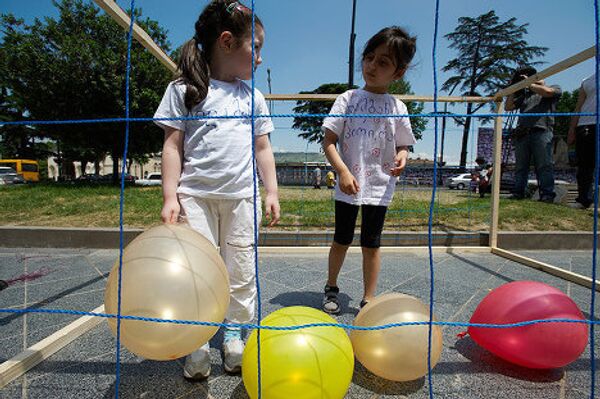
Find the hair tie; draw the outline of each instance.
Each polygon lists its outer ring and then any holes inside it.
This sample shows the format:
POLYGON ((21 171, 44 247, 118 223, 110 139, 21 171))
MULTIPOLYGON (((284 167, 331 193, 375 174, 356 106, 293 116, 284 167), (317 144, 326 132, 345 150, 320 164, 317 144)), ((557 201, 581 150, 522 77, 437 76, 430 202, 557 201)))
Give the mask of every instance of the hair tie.
POLYGON ((234 11, 237 10, 243 13, 245 10, 249 10, 248 8, 237 1, 235 1, 231 3, 226 7, 226 11, 231 15, 233 15, 234 11))
POLYGON ((195 35, 193 38, 193 40, 196 42, 196 46, 199 51, 202 51, 203 49, 203 47, 201 42, 199 38, 195 35))

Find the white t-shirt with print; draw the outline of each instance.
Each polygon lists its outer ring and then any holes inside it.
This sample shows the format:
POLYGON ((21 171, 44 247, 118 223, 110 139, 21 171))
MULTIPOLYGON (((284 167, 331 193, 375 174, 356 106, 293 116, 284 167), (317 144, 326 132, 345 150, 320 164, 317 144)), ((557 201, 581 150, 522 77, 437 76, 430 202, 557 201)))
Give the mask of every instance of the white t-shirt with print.
MULTIPOLYGON (((586 98, 583 104, 580 113, 596 113, 596 75, 595 73, 582 81, 582 87, 585 92, 586 98)), ((592 125, 596 124, 596 116, 580 116, 578 122, 578 126, 588 125, 592 125)))
MULTIPOLYGON (((335 189, 335 199, 354 205, 377 205, 388 206, 392 199, 398 178, 391 175, 389 170, 395 167, 394 160, 396 153, 396 147, 413 145, 416 141, 412 132, 410 121, 408 117, 392 117, 370 118, 331 116, 324 118, 323 128, 330 130, 338 136, 338 150, 342 159, 358 182, 361 190, 355 195, 347 195, 340 190, 338 184, 335 189)), ((329 115, 354 114, 385 114, 389 115, 408 114, 407 107, 403 102, 388 94, 376 94, 360 89, 346 91, 337 98, 331 110, 329 115)))
MULTIPOLYGON (((185 135, 183 146, 183 167, 177 192, 197 197, 237 199, 252 197, 254 193, 253 186, 252 139, 251 118, 181 120, 167 121, 154 121, 160 126, 167 126, 183 131, 185 135)), ((186 87, 183 83, 176 81, 170 83, 153 118, 195 117, 210 116, 234 116, 251 115, 251 89, 244 81, 227 82, 211 79, 206 99, 188 112, 184 102, 186 87)), ((275 130, 270 117, 255 118, 255 136, 263 135, 275 130)), ((269 115, 267 104, 262 94, 255 89, 255 115, 269 115)))

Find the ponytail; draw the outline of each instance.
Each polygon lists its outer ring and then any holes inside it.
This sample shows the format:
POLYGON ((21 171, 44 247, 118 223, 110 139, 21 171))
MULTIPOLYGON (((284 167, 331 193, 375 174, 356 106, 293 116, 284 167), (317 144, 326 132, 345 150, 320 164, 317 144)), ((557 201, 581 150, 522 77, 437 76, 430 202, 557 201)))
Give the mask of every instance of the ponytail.
MULTIPOLYGON (((210 59, 215 43, 223 31, 229 31, 237 40, 249 34, 252 28, 252 11, 237 0, 214 0, 208 4, 199 17, 195 24, 195 36, 183 45, 178 67, 179 71, 177 79, 186 85, 185 106, 189 111, 205 99, 208 93, 210 74, 210 59)), ((263 26, 260 20, 256 15, 254 19, 257 25, 263 26)))
POLYGON ((190 111, 196 105, 203 101, 206 97, 208 93, 209 81, 210 74, 208 61, 205 52, 199 48, 198 40, 194 37, 183 45, 178 67, 179 71, 179 80, 186 84, 186 92, 184 101, 186 108, 190 111))

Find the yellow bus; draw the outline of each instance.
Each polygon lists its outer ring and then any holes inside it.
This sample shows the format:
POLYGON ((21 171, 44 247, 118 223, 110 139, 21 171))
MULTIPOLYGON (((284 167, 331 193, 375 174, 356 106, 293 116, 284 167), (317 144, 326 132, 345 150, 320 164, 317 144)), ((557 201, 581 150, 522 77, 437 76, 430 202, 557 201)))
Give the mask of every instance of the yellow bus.
POLYGON ((13 168, 18 174, 22 175, 25 180, 29 182, 35 182, 39 181, 39 166, 37 160, 21 159, 0 159, 0 166, 7 166, 13 168))

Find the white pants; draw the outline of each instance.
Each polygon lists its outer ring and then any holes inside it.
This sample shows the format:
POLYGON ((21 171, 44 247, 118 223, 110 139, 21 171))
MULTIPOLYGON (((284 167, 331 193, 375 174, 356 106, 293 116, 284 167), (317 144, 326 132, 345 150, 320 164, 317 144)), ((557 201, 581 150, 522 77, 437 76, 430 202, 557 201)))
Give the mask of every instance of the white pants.
MULTIPOLYGON (((256 297, 254 235, 254 213, 253 198, 237 199, 214 199, 198 198, 186 195, 180 194, 179 199, 182 208, 181 212, 186 218, 190 226, 204 236, 216 246, 220 247, 220 253, 228 269, 230 281, 230 305, 226 319, 230 322, 237 323, 251 323, 254 318, 256 297)), ((260 225, 262 213, 260 202, 260 198, 257 198, 257 229, 260 225)))

